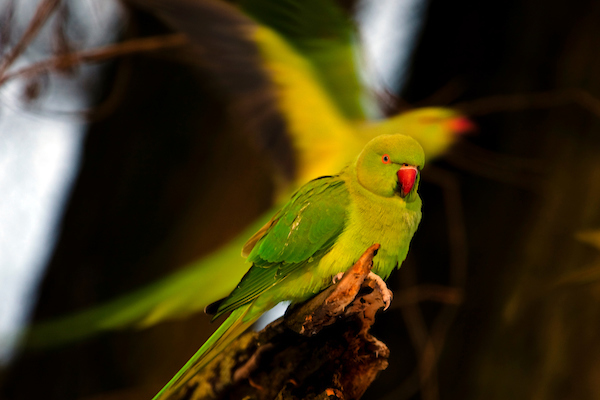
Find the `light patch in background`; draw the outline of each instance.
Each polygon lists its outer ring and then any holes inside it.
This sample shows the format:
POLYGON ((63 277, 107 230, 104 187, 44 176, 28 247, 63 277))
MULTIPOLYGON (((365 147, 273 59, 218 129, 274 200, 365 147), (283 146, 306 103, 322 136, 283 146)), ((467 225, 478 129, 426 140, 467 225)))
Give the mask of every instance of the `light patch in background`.
MULTIPOLYGON (((423 15, 425 11, 426 1, 422 0, 365 0, 360 3, 357 19, 361 38, 362 50, 366 60, 358 60, 363 68, 363 77, 373 90, 390 90, 390 88, 400 90, 405 81, 411 56, 416 42, 416 38, 423 24, 423 15)), ((270 323, 283 315, 290 302, 282 302, 263 315, 254 326, 255 330, 260 330, 270 323)), ((370 107, 371 102, 367 101, 365 106, 370 107)), ((377 111, 375 115, 381 114, 377 111)))
POLYGON ((416 42, 417 35, 420 33, 427 4, 427 0, 363 0, 360 4, 359 11, 357 15, 361 41, 365 58, 365 78, 370 86, 377 90, 401 90, 406 81, 410 61, 416 42))
POLYGON ((57 224, 67 190, 75 172, 82 135, 82 125, 78 123, 31 117, 25 113, 3 107, 0 123, 0 313, 0 337, 4 339, 0 343, 0 362, 9 360, 15 332, 24 324, 34 299, 34 288, 38 283, 44 265, 56 238, 57 224))
MULTIPOLYGON (((84 121, 76 116, 76 112, 89 106, 88 93, 94 86, 100 71, 98 65, 79 68, 75 76, 53 75, 42 81, 42 99, 32 104, 23 103, 24 80, 10 81, 0 88, 0 364, 7 363, 13 353, 18 331, 24 327, 36 298, 36 290, 58 234, 60 217, 78 166, 85 125, 84 121)), ((121 9, 115 1, 91 1, 71 0, 67 33, 75 37, 77 48, 90 48, 111 42, 119 29, 121 9)), ((13 66, 12 71, 50 56, 51 43, 55 18, 51 18, 34 42, 13 66)), ((38 1, 17 1, 13 30, 13 41, 20 37, 28 24, 38 1)))
POLYGON ((262 315, 258 321, 254 324, 253 329, 259 331, 263 329, 270 323, 275 320, 284 315, 287 309, 291 302, 289 301, 285 301, 279 303, 274 307, 262 315))

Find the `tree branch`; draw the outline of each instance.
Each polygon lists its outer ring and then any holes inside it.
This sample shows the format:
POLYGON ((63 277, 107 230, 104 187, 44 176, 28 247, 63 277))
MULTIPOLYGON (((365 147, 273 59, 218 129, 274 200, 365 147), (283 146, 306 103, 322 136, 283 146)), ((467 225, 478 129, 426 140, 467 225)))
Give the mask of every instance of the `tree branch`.
POLYGON ((61 55, 44 60, 10 73, 3 75, 0 72, 0 85, 11 79, 18 77, 35 75, 47 71, 54 69, 65 69, 82 63, 99 62, 120 56, 143 52, 153 51, 173 47, 181 46, 188 43, 187 36, 180 33, 132 39, 124 42, 97 48, 61 55))
POLYGON ((22 53, 25 49, 36 36, 49 17, 59 4, 61 0, 44 0, 39 3, 34 16, 30 22, 27 29, 19 41, 6 56, 5 56, 0 65, 0 77, 3 77, 12 64, 22 53))
POLYGON ((381 370, 387 368, 389 351, 386 346, 368 333, 377 312, 384 304, 381 293, 376 289, 376 284, 368 278, 379 244, 369 248, 360 259, 344 276, 342 280, 307 302, 292 309, 286 315, 259 332, 250 332, 243 335, 193 378, 174 398, 181 399, 290 399, 359 399, 381 370))

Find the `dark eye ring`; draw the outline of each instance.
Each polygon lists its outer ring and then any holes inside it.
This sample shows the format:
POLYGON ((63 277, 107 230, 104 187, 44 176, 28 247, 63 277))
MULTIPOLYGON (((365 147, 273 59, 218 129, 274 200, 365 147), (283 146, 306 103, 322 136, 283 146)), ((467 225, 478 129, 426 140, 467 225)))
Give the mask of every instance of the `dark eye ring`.
POLYGON ((389 155, 385 154, 382 157, 382 162, 385 164, 389 164, 391 161, 389 155))

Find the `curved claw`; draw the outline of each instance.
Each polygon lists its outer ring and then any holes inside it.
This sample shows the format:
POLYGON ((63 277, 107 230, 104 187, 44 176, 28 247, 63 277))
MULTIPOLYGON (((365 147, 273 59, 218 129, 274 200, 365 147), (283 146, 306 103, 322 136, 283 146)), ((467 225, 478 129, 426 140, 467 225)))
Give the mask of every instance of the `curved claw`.
POLYGON ((373 272, 369 272, 367 279, 370 279, 375 282, 378 289, 382 295, 383 301, 385 305, 384 311, 388 309, 390 305, 393 298, 393 292, 387 288, 387 286, 383 279, 373 272))
POLYGON ((332 279, 332 283, 335 284, 341 280, 344 275, 344 272, 339 272, 338 274, 334 275, 332 279))

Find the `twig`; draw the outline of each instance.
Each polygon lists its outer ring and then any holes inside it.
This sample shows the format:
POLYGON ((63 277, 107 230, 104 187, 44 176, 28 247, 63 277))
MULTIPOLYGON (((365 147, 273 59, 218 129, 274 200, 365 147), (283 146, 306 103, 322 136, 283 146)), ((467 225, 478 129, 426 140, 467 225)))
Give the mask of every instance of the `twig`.
POLYGON ((174 34, 164 35, 133 39, 120 43, 63 55, 44 60, 6 75, 0 77, 0 85, 11 79, 18 77, 35 75, 48 70, 57 69, 65 69, 81 63, 98 62, 125 55, 143 52, 159 50, 167 48, 181 46, 188 43, 187 36, 180 33, 174 34))
POLYGON ((465 80, 460 77, 455 77, 439 88, 433 93, 426 98, 415 103, 415 107, 444 106, 451 104, 462 94, 465 92, 466 88, 465 80))
POLYGON ((471 101, 454 104, 452 107, 470 116, 491 114, 496 112, 513 111, 548 108, 575 103, 592 113, 600 117, 600 99, 595 97, 585 90, 577 88, 568 88, 570 89, 557 90, 534 93, 519 94, 511 95, 499 95, 481 98, 471 101))
POLYGON ((8 49, 14 21, 15 7, 15 0, 7 0, 4 4, 2 11, 0 13, 0 54, 8 53, 8 49))
MULTIPOLYGON (((59 4, 61 0, 42 0, 39 4, 33 17, 27 29, 19 41, 6 56, 0 65, 0 77, 3 77, 14 61, 18 58, 33 39, 34 39, 49 17, 59 4)), ((0 78, 0 84, 4 81, 0 78)))

